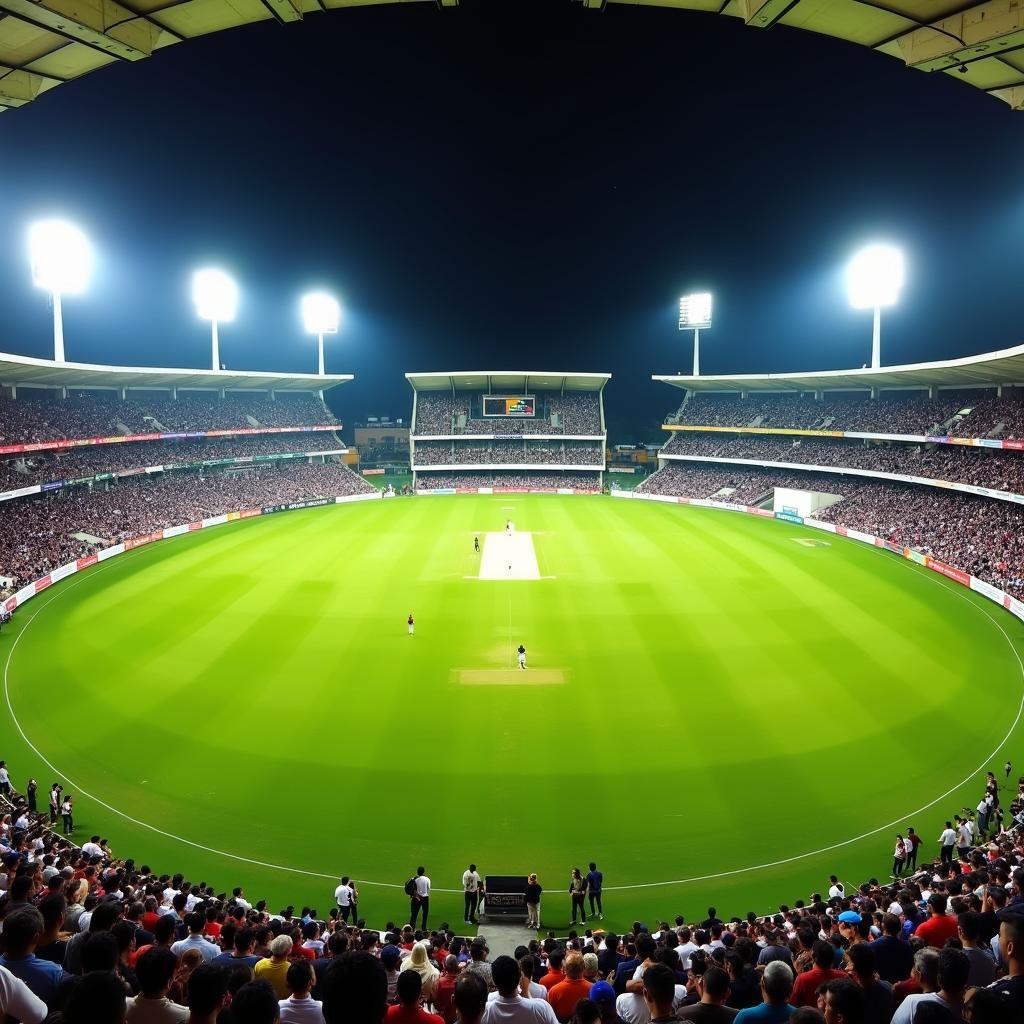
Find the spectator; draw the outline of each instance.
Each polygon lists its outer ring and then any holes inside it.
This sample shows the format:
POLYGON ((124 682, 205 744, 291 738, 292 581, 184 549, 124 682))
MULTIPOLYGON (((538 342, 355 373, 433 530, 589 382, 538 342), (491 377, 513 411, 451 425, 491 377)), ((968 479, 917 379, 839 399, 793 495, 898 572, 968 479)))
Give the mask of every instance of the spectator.
POLYGON ((575 951, 567 954, 564 963, 565 979, 548 989, 548 1000, 559 1021, 566 1022, 572 1017, 577 1002, 581 999, 588 998, 592 984, 583 978, 584 960, 581 954, 575 951))
POLYGON ((270 957, 259 960, 253 969, 257 980, 269 981, 277 995, 277 1000, 285 1000, 289 995, 287 976, 289 965, 289 957, 292 951, 293 941, 288 935, 279 935, 272 940, 269 947, 270 957))
POLYGON ((3 919, 3 939, 6 952, 0 958, 0 965, 25 984, 51 1011, 58 1007, 58 990, 69 978, 59 964, 38 958, 35 954, 36 945, 43 932, 44 924, 42 916, 35 907, 24 906, 11 912, 3 919))
POLYGON ((826 1024, 865 1024, 865 999, 863 991, 855 984, 848 980, 831 980, 822 986, 821 1007, 826 1024))
POLYGON ((813 943, 812 950, 813 968, 797 976, 793 986, 790 1001, 793 1006, 815 1006, 817 1002, 817 989, 828 981, 846 979, 846 973, 834 968, 835 954, 833 946, 828 942, 818 940, 813 943))
POLYGON ((188 929, 188 937, 175 943, 171 947, 171 951, 179 958, 189 949, 197 949, 205 962, 209 962, 219 955, 221 951, 217 945, 204 938, 203 934, 206 927, 206 914, 200 911, 194 911, 186 916, 186 925, 188 929))
POLYGON ((61 1024, 125 1024, 127 1009, 125 992, 121 982, 113 973, 97 972, 80 979, 71 989, 64 1006, 61 1024))
POLYGON ((856 943, 848 948, 846 955, 850 976, 863 993, 862 1016, 865 1024, 890 1024, 894 1009, 892 985, 880 978, 876 970, 876 960, 874 951, 869 943, 856 943))
POLYGON ((915 929, 915 934, 933 948, 940 949, 946 944, 947 940, 957 934, 958 926, 957 919, 947 913, 948 901, 946 895, 935 891, 928 899, 928 904, 930 916, 915 929))
POLYGON ((189 1011, 188 1024, 216 1024, 219 1014, 226 1004, 228 976, 227 970, 215 963, 203 963, 193 971, 188 980, 188 1005, 189 1011))
POLYGON ((0 966, 0 1013, 26 1024, 40 1024, 48 1014, 47 1006, 22 980, 14 976, 6 967, 0 966))
POLYGON ((279 1002, 273 985, 267 981, 258 979, 242 986, 233 997, 230 1006, 230 1014, 231 1024, 278 1024, 280 1017, 279 1002))
MULTIPOLYGON (((488 1006, 487 999, 487 987, 482 978, 474 974, 466 974, 459 978, 455 988, 454 999, 456 1010, 456 1017, 460 1024, 482 1024, 484 1014, 488 1006)), ((329 1020, 327 1024, 342 1024, 340 1017, 337 1022, 329 1020)))
POLYGON ((708 967, 702 975, 697 975, 695 986, 700 1001, 680 1008, 677 1015, 681 1020, 693 1022, 697 1024, 730 1024, 739 1011, 725 1004, 729 994, 729 978, 725 971, 717 967, 708 967))
POLYGON ((388 1008, 386 1018, 387 1024, 443 1024, 442 1018, 423 1010, 420 1005, 422 989, 422 980, 420 974, 411 970, 403 970, 399 976, 396 991, 398 1002, 388 1008))
POLYGON ((382 962, 370 953, 359 951, 349 951, 339 957, 326 973, 321 986, 323 998, 322 1006, 326 1024, 381 1024, 387 1009, 387 980, 382 962))
POLYGON ((899 938, 902 927, 900 920, 895 914, 887 913, 882 917, 882 936, 868 944, 874 953, 877 971, 881 979, 892 984, 909 978, 913 963, 913 953, 908 943, 899 938))
POLYGON ((938 1003, 956 1017, 961 1015, 967 980, 970 970, 970 962, 960 949, 944 948, 938 953, 938 991, 908 996, 900 1005, 892 1017, 892 1024, 915 1024, 917 1011, 923 1003, 938 1003))
POLYGON ((176 957, 170 950, 153 946, 138 958, 136 970, 141 990, 140 994, 128 1000, 127 1017, 128 1024, 183 1024, 188 1020, 189 1012, 185 1007, 177 1004, 168 998, 169 989, 178 964, 176 957))
POLYGON ((313 999, 311 995, 315 977, 313 969, 308 960, 300 960, 290 964, 286 976, 289 995, 286 999, 280 1000, 280 1024, 323 1024, 324 1020, 321 1003, 313 999))
POLYGON ((788 1021, 795 1009, 788 1001, 794 982, 792 969, 785 963, 780 960, 771 961, 765 968, 761 980, 762 1003, 758 1006, 740 1011, 734 1019, 734 1024, 778 1024, 788 1021))

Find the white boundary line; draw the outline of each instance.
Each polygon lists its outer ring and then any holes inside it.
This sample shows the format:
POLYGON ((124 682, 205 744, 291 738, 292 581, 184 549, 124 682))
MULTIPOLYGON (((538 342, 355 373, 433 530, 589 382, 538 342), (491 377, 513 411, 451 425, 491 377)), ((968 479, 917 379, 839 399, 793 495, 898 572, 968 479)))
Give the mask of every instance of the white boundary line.
MULTIPOLYGON (((57 768, 27 736, 14 710, 9 693, 9 667, 17 646, 38 614, 79 583, 95 576, 114 563, 106 563, 93 572, 81 575, 61 588, 48 600, 41 602, 18 632, 5 660, 3 678, 5 698, 11 719, 25 743, 51 770, 79 793, 127 821, 160 835, 196 849, 238 862, 304 876, 334 880, 338 873, 326 873, 271 863, 220 850, 169 832, 132 816, 91 793, 57 768)), ((719 878, 723 878, 784 865, 836 850, 873 836, 929 809, 966 784, 983 770, 1007 743, 1024 714, 1024 687, 1016 715, 1005 736, 990 754, 968 776, 928 803, 887 823, 853 837, 816 850, 793 855, 777 860, 730 870, 670 880, 604 887, 610 892, 673 886, 719 878)), ((946 585, 938 575, 927 577, 984 614, 1002 634, 1017 662, 1024 683, 1024 661, 1012 640, 989 610, 946 585)), ((404 888, 401 884, 361 879, 359 884, 394 889, 404 888)), ((446 893, 461 893, 461 889, 434 887, 434 891, 446 893)))

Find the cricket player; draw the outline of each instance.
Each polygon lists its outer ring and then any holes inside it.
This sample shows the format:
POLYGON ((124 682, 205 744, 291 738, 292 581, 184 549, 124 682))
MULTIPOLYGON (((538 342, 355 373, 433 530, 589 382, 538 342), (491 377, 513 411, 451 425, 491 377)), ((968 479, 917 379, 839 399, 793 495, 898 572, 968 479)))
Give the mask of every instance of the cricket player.
POLYGON ((475 535, 474 540, 474 549, 476 553, 480 553, 480 548, 479 537, 475 535))
POLYGON ((407 622, 408 635, 414 635, 414 618, 411 612, 408 617, 407 622))
POLYGON ((518 648, 518 665, 521 670, 527 670, 526 657, 526 650, 524 645, 520 644, 518 648))

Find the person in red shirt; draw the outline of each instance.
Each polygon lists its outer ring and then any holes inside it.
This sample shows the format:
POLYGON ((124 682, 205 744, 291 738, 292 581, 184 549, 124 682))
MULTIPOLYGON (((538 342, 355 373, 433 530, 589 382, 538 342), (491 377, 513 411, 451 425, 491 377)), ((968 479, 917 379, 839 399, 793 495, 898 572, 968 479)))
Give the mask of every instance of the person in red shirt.
POLYGON ((397 981, 396 988, 398 1003, 389 1007, 385 1018, 386 1024, 445 1024, 442 1017, 424 1011, 420 1005, 420 998, 422 986, 422 980, 418 972, 410 970, 400 971, 397 981))
POLYGON ((550 952, 548 958, 548 970, 546 974, 539 979, 539 983, 551 992, 551 988, 565 980, 565 975, 562 969, 564 958, 564 954, 561 950, 555 949, 550 952))
POLYGON ((831 943, 821 940, 815 940, 812 946, 813 967, 797 976, 789 1002, 794 1006, 813 1007, 817 1005, 816 993, 819 986, 831 980, 847 979, 848 975, 843 971, 834 969, 835 951, 831 943))
POLYGON ((929 946, 939 949, 945 946, 948 939, 957 936, 958 930, 957 918, 946 913, 948 900, 946 895, 939 893, 933 893, 929 898, 928 903, 931 916, 917 927, 914 934, 925 941, 929 946))
POLYGON ((449 954, 444 961, 444 970, 438 980, 433 1001, 435 1008, 446 1024, 454 1024, 456 1017, 456 1010, 454 1002, 455 985, 459 977, 459 965, 457 956, 449 954))
POLYGON ((582 954, 574 951, 567 954, 564 961, 565 980, 550 987, 548 991, 548 1000, 560 1022, 567 1022, 573 1016, 578 1001, 588 998, 592 983, 583 978, 584 963, 582 954))
POLYGON ((222 927, 218 920, 218 910, 211 906, 206 913, 206 923, 204 931, 207 937, 216 942, 220 935, 222 927))

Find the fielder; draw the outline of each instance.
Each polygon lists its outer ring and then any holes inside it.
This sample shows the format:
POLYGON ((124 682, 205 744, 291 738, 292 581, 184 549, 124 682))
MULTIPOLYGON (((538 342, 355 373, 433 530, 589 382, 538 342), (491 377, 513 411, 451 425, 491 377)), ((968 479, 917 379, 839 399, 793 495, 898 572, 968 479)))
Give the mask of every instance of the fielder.
POLYGON ((526 657, 526 650, 524 645, 520 644, 518 648, 518 665, 521 670, 527 670, 526 657))

